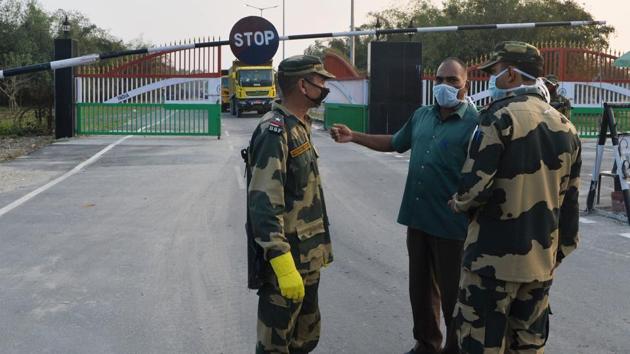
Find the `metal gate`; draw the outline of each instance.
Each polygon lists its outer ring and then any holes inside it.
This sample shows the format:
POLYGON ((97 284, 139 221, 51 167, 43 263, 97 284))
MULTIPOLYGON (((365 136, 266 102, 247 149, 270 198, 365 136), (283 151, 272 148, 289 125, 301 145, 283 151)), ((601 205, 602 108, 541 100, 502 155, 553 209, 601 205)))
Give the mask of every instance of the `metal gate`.
POLYGON ((103 65, 79 67, 76 74, 76 90, 77 134, 130 135, 208 135, 221 137, 221 110, 220 93, 221 51, 220 47, 206 47, 151 54, 130 56, 111 61, 103 65))

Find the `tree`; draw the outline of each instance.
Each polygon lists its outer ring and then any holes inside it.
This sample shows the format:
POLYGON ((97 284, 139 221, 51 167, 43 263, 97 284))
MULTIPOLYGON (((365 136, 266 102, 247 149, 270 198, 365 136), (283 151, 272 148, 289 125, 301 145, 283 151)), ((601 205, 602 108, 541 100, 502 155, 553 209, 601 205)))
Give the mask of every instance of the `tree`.
MULTIPOLYGON (((0 60, 0 68, 10 68, 53 60, 53 39, 62 35, 61 24, 67 14, 71 27, 70 36, 78 41, 79 54, 97 53, 124 50, 127 46, 123 41, 114 37, 107 31, 92 23, 87 17, 76 11, 68 13, 58 10, 52 14, 47 13, 36 0, 0 0, 0 60)), ((22 130, 22 120, 26 113, 34 110, 40 128, 46 120, 45 130, 52 131, 52 108, 53 102, 52 75, 51 71, 32 74, 13 76, 0 81, 0 104, 8 105, 14 128, 22 130)), ((133 41, 132 46, 142 45, 142 39, 133 41)))
MULTIPOLYGON (((446 0, 441 7, 434 6, 429 0, 418 0, 410 3, 407 7, 387 9, 383 11, 369 14, 369 21, 359 29, 375 29, 378 22, 382 29, 408 27, 411 22, 416 27, 462 25, 467 24, 485 24, 519 22, 537 22, 579 20, 593 20, 592 15, 576 2, 571 0, 446 0)), ((517 40, 535 43, 554 41, 559 42, 573 42, 594 50, 602 50, 608 47, 609 36, 615 31, 611 26, 590 26, 586 27, 562 27, 510 30, 485 30, 414 34, 410 36, 402 34, 385 36, 379 40, 392 41, 421 41, 423 45, 423 66, 434 70, 443 58, 456 55, 466 61, 473 60, 491 51, 497 43, 507 40, 517 40)), ((368 61, 358 58, 367 58, 367 44, 376 39, 373 35, 359 39, 356 44, 357 68, 365 70, 368 61)), ((325 49, 326 43, 319 43, 319 51, 325 49)))

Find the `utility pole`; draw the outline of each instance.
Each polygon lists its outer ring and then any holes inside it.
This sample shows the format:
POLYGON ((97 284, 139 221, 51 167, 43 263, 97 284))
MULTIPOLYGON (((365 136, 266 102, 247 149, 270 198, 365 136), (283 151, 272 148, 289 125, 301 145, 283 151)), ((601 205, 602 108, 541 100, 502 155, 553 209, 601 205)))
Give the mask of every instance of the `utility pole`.
MULTIPOLYGON (((351 37, 351 62, 354 67, 355 65, 355 36, 351 37)), ((351 25, 350 29, 352 33, 355 30, 354 25, 354 0, 351 0, 351 25)))

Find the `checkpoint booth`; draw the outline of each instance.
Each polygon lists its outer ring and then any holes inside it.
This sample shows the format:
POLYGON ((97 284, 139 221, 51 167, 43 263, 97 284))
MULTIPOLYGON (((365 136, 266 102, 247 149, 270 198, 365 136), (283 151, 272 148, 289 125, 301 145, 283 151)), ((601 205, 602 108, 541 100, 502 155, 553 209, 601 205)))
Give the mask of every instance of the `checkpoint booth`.
POLYGON ((376 41, 370 43, 368 51, 368 71, 367 75, 357 73, 356 69, 340 55, 334 52, 328 52, 323 63, 327 70, 337 76, 337 80, 327 80, 327 86, 331 91, 325 102, 324 120, 326 129, 336 123, 341 123, 356 131, 374 134, 393 134, 404 125, 416 109, 422 105, 422 44, 415 42, 382 42, 376 41))

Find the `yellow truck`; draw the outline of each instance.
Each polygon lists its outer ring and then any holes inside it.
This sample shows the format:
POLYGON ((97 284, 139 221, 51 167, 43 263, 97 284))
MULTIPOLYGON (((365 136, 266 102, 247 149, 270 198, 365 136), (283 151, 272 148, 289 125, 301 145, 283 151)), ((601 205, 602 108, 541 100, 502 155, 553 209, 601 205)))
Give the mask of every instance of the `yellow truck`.
POLYGON ((229 71, 229 98, 231 114, 237 117, 241 117, 243 112, 248 111, 256 111, 259 115, 268 112, 271 108, 271 104, 276 96, 276 89, 274 81, 274 71, 271 62, 256 66, 247 65, 237 60, 233 64, 229 71))

